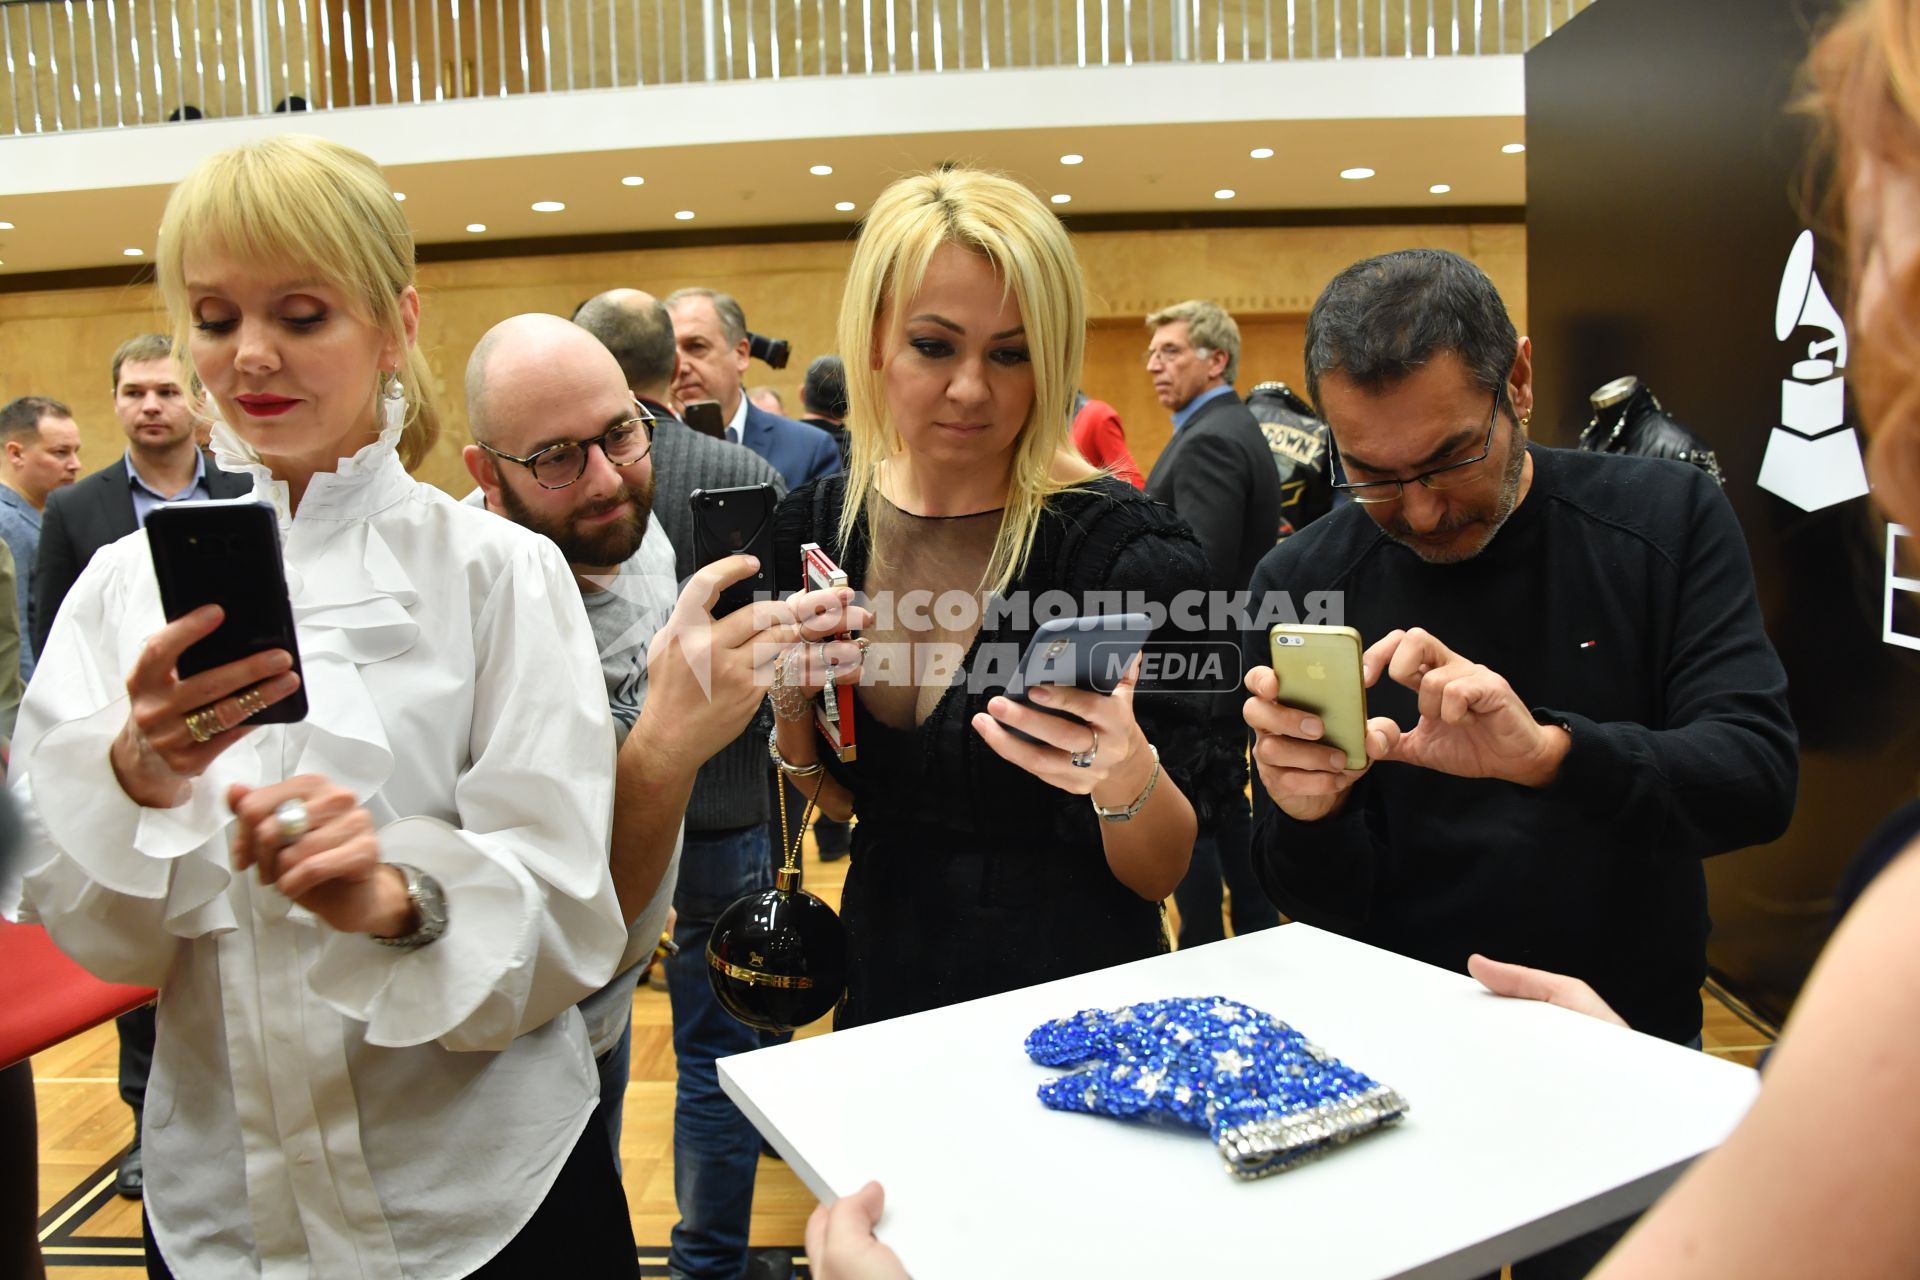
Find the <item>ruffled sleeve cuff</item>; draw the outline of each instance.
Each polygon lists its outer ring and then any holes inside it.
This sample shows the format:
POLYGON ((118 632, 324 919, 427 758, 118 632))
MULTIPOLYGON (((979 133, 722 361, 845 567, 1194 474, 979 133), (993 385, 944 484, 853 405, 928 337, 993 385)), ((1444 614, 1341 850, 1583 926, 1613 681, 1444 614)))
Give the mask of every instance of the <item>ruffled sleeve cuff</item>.
POLYGON ((415 866, 439 882, 447 901, 448 929, 440 939, 416 950, 395 950, 360 934, 328 933, 308 982, 315 994, 343 1015, 366 1023, 366 1041, 384 1047, 405 1047, 436 1041, 455 1051, 495 1051, 607 983, 626 938, 623 926, 598 905, 600 894, 583 901, 537 879, 521 861, 436 819, 414 816, 397 821, 379 832, 384 859, 415 866))
MULTIPOLYGON (((55 856, 28 872, 30 894, 47 913, 46 893, 69 898, 80 891, 80 884, 60 888, 65 879, 84 880, 108 893, 164 903, 163 924, 175 936, 187 938, 234 927, 235 921, 225 893, 231 878, 228 869, 205 854, 202 847, 220 848, 219 838, 232 817, 221 801, 224 777, 243 773, 245 762, 223 757, 219 768, 196 782, 186 803, 171 809, 146 809, 126 795, 112 775, 108 752, 126 720, 129 706, 123 697, 84 717, 57 725, 40 738, 28 765, 26 794, 55 856)), ((251 757, 251 744, 240 742, 227 754, 251 757)))

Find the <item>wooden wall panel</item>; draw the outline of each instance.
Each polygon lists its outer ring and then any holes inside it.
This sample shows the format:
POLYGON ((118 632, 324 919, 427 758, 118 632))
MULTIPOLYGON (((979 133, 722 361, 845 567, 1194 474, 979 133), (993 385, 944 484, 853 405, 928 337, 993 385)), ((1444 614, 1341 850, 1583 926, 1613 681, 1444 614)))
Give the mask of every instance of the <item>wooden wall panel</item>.
MULTIPOLYGON (((1075 238, 1088 277, 1092 328, 1087 389, 1119 406, 1144 467, 1167 437, 1165 414, 1153 403, 1141 363, 1147 312, 1187 297, 1210 295, 1234 311, 1247 331, 1244 386, 1270 375, 1298 381, 1298 334, 1301 321, 1326 280, 1351 262, 1388 249, 1420 244, 1453 249, 1480 261, 1501 289, 1525 331, 1525 233, 1522 227, 1443 225, 1220 229, 1088 233, 1075 238)), ((775 386, 794 408, 806 362, 830 348, 850 243, 809 242, 563 254, 427 264, 419 273, 425 301, 421 334, 448 429, 420 471, 422 478, 462 494, 469 486, 458 452, 466 437, 462 380, 467 354, 489 326, 519 311, 569 314, 580 301, 605 288, 632 285, 662 294, 683 285, 705 284, 737 294, 755 331, 791 340, 794 360, 785 372, 754 365, 751 381, 775 386)), ((83 462, 90 471, 117 456, 123 447, 107 381, 110 355, 121 339, 164 324, 151 286, 0 293, 0 402, 28 393, 53 395, 74 405, 83 432, 83 462)))

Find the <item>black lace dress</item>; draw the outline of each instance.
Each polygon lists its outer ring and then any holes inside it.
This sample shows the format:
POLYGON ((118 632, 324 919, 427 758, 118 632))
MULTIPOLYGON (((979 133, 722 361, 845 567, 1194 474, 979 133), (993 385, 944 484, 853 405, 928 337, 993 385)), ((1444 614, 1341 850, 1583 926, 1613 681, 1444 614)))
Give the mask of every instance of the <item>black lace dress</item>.
MULTIPOLYGON (((1000 513, 945 519, 919 518, 882 503, 890 565, 874 565, 865 521, 845 548, 837 540, 846 480, 835 475, 789 494, 776 514, 776 554, 785 590, 798 590, 799 545, 814 541, 829 550, 862 597, 895 601, 912 588, 933 594, 880 613, 855 703, 857 758, 843 765, 820 747, 834 777, 853 793, 856 819, 842 909, 850 950, 848 990, 835 1025, 858 1025, 1056 979, 1156 954, 1166 948, 1159 904, 1143 900, 1116 879, 1107 865, 1098 820, 1086 798, 1055 789, 997 756, 969 723, 1000 692, 1041 615, 991 607, 972 620, 953 603, 975 596, 1000 513), (948 609, 932 604, 945 591, 948 609)), ((1208 580, 1203 551, 1185 523, 1123 482, 1101 477, 1051 498, 1025 571, 1005 599, 1065 591, 1079 606, 1066 612, 1114 612, 1114 605, 1086 599, 1089 592, 1135 592, 1162 607, 1208 580)), ((1208 773, 1232 786, 1231 749, 1218 753, 1207 739, 1206 696, 1155 689, 1143 682, 1136 696, 1136 717, 1170 778, 1200 807, 1208 773)))

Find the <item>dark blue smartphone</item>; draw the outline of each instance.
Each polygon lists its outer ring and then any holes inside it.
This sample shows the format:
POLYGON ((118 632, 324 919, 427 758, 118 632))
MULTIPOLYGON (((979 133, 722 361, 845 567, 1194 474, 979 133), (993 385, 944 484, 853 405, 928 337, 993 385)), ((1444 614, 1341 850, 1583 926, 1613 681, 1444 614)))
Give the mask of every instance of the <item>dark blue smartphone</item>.
MULTIPOLYGON (((1054 685, 1111 694, 1133 660, 1153 634, 1148 615, 1140 613, 1054 619, 1042 623, 1028 643, 1005 696, 1026 706, 1082 724, 1081 718, 1059 709, 1033 703, 1027 693, 1035 685, 1054 685)), ((1027 742, 1037 741, 1031 735, 1007 725, 1009 731, 1027 742)))

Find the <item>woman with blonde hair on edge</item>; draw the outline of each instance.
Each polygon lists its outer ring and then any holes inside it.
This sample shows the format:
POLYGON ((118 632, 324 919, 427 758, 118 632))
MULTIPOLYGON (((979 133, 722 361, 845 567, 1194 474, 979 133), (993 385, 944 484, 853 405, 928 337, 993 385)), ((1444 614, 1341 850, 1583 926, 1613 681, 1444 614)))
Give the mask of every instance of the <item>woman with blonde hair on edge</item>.
MULTIPOLYGON (((1862 850, 1837 898, 1844 918, 1820 957, 1765 1068, 1763 1086, 1752 1109, 1723 1145, 1698 1161, 1591 1274, 1595 1280, 1803 1280, 1808 1277, 1891 1280, 1920 1274, 1920 1034, 1920 949, 1913 944, 1914 920, 1920 917, 1920 802, 1894 813, 1862 850)), ((1808 106, 1826 124, 1835 165, 1831 193, 1849 233, 1851 380, 1871 437, 1866 462, 1875 501, 1889 520, 1920 529, 1920 0, 1862 0, 1849 8, 1813 48, 1808 106)), ((878 1183, 816 1211, 807 1234, 815 1280, 899 1280, 907 1274, 895 1255, 872 1236, 885 1200, 878 1183)), ((1469 962, 1473 974, 1498 994, 1548 1001, 1618 1022, 1612 1011, 1580 980, 1476 957, 1469 962)))
MULTIPOLYGON (((789 494, 776 516, 777 569, 796 588, 800 543, 818 542, 877 611, 854 700, 857 758, 842 764, 821 740, 803 703, 776 688, 776 749, 790 775, 832 817, 858 814, 843 902, 851 963, 838 1026, 874 1021, 1134 960, 1166 949, 1159 904, 1186 871, 1195 832, 1193 796, 1205 780, 1204 695, 1160 690, 1134 670, 1110 697, 1062 686, 1036 689, 1038 706, 1080 717, 1084 724, 1000 697, 1034 628, 1048 615, 1167 609, 1182 590, 1205 581, 1204 553, 1173 513, 1077 457, 1067 434, 1086 338, 1082 274, 1063 226, 1031 191, 999 175, 955 167, 898 180, 877 199, 860 232, 839 318, 839 346, 848 370, 850 470, 789 494)), ((826 664, 853 658, 844 642, 791 654, 780 683, 818 690, 826 664)))
POLYGON ((145 1116, 148 1274, 205 1277, 544 1277, 561 1257, 578 1275, 637 1275, 627 1208, 594 1110, 597 1082, 577 1001, 606 982, 626 940, 607 865, 612 779, 609 714, 594 644, 567 566, 550 541, 455 502, 406 474, 432 439, 410 232, 380 171, 366 156, 323 140, 283 135, 213 155, 172 192, 159 233, 158 277, 181 352, 208 396, 214 454, 277 516, 302 673, 277 649, 182 679, 175 660, 223 621, 217 606, 165 620, 144 530, 98 552, 64 602, 21 716, 12 773, 27 825, 24 900, 60 946, 102 978, 159 987, 157 1044, 145 1116), (309 712, 298 724, 247 723, 303 684, 309 712))

